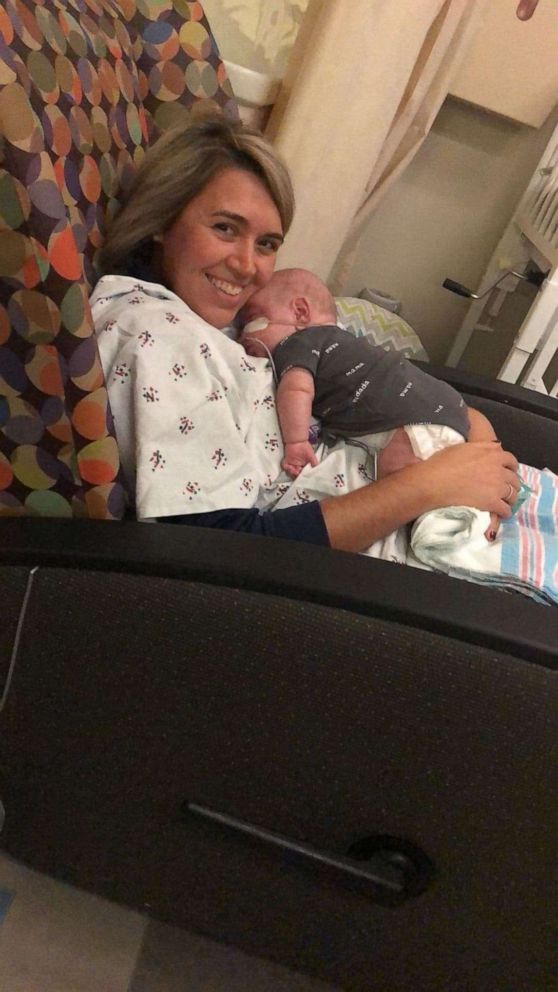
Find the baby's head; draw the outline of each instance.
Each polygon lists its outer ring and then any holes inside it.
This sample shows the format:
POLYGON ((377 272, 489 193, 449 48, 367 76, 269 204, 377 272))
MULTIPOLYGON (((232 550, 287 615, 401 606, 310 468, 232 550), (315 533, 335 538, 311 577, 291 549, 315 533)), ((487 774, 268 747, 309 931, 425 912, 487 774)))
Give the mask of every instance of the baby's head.
POLYGON ((243 327, 240 342, 249 354, 258 357, 266 357, 267 353, 263 345, 271 352, 283 338, 309 326, 319 324, 336 324, 337 318, 335 303, 328 289, 320 279, 307 270, 294 268, 277 271, 269 283, 250 298, 239 314, 243 327))

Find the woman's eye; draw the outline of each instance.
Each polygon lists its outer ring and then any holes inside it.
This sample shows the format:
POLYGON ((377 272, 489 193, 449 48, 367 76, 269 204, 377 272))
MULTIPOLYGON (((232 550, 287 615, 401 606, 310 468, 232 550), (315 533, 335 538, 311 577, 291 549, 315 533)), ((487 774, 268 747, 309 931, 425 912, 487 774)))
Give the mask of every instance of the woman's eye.
POLYGON ((214 224, 214 229, 220 232, 227 235, 234 235, 235 231, 233 226, 228 222, 222 221, 224 222, 218 222, 214 224))
POLYGON ((266 254, 270 254, 275 253, 279 250, 280 242, 275 239, 263 239, 258 243, 258 247, 266 254))

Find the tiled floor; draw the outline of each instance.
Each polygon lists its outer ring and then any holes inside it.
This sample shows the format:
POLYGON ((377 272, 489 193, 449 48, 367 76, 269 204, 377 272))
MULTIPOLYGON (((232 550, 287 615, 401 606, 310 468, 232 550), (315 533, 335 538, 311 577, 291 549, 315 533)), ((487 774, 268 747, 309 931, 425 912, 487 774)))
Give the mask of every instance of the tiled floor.
POLYGON ((196 935, 152 921, 134 912, 36 873, 0 854, 0 992, 337 992, 333 987, 196 935))

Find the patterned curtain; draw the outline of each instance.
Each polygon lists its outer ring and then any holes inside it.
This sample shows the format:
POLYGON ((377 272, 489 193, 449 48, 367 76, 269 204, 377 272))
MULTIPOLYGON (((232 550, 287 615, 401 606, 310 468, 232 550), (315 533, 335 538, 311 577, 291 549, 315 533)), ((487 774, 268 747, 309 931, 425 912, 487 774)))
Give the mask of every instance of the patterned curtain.
POLYGON ((126 507, 113 426, 87 300, 94 278, 93 258, 101 242, 105 223, 153 137, 166 127, 208 105, 221 107, 230 116, 237 117, 236 105, 200 2, 181 0, 6 0, 0 8, 0 515, 119 518, 126 507))
POLYGON ((420 0, 414 4, 374 0, 312 0, 295 46, 281 93, 266 131, 291 168, 297 199, 297 210, 292 230, 280 254, 279 266, 302 265, 324 278, 335 293, 341 293, 365 224, 384 192, 410 162, 426 136, 448 91, 449 83, 477 27, 486 0, 420 0))

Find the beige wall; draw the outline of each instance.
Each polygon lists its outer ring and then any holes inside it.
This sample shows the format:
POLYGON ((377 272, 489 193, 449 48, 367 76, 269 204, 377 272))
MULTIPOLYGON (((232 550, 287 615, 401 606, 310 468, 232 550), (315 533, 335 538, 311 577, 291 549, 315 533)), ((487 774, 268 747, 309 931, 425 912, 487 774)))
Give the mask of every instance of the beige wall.
POLYGON ((475 289, 507 223, 555 126, 556 114, 539 131, 517 124, 449 97, 444 104, 427 139, 408 169, 382 200, 366 231, 346 287, 347 294, 357 293, 365 286, 382 290, 403 301, 403 314, 417 331, 433 362, 443 362, 466 311, 467 302, 443 289, 440 285, 447 276, 475 289))
MULTIPOLYGON (((475 288, 545 146, 557 118, 555 114, 540 131, 483 111, 456 99, 448 98, 421 150, 402 177, 385 196, 369 224, 346 287, 347 294, 359 292, 366 285, 402 299, 404 315, 416 329, 434 362, 443 362, 466 311, 467 302, 440 288, 447 276, 475 288)), ((204 0, 204 7, 224 59, 279 76, 283 75, 291 47, 309 0, 204 0)), ((479 352, 482 357, 482 347, 488 336, 484 335, 479 352)))

